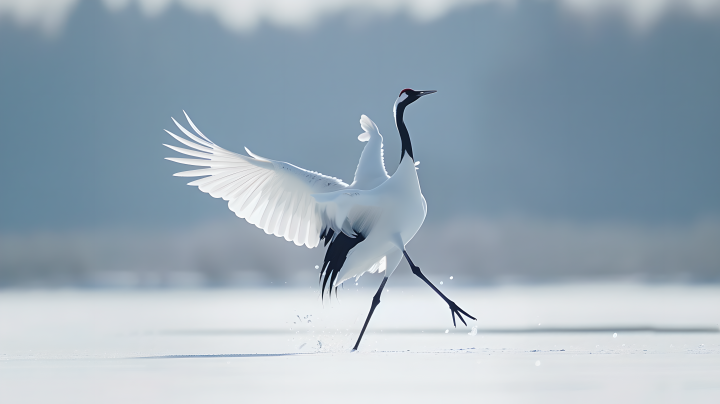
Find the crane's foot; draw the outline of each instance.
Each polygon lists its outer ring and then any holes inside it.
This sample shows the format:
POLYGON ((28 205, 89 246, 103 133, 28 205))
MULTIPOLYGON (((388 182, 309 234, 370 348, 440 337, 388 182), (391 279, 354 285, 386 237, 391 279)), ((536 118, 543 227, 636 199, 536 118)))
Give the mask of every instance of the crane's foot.
POLYGON ((463 314, 469 318, 475 320, 477 319, 468 313, 457 306, 453 301, 449 299, 427 279, 421 271, 419 267, 414 264, 406 251, 402 251, 407 261, 411 268, 412 273, 419 277, 445 301, 449 306, 453 319, 453 323, 456 328, 456 320, 455 316, 457 315, 463 323, 467 326, 466 320, 462 317, 463 314))
POLYGON ((463 324, 467 326, 466 320, 462 317, 461 313, 471 319, 476 320, 476 319, 458 306, 452 301, 448 299, 448 301, 447 302, 451 311, 453 319, 453 324, 456 328, 456 322, 455 315, 457 315, 459 319, 463 322, 463 324))

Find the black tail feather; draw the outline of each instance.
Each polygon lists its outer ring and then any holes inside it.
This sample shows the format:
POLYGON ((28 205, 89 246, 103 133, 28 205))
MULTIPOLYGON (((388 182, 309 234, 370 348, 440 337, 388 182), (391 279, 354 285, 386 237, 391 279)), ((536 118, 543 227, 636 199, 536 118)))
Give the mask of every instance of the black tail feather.
MULTIPOLYGON (((324 262, 320 274, 319 284, 322 279, 321 297, 324 296, 326 285, 328 288, 328 293, 330 297, 332 292, 332 287, 336 279, 346 260, 348 252, 358 244, 366 239, 365 235, 357 234, 352 238, 343 233, 339 233, 333 240, 334 232, 332 229, 327 229, 322 232, 320 239, 325 239, 325 245, 329 245, 325 255, 324 262), (328 280, 330 280, 330 285, 328 286, 328 280)), ((335 292, 337 297, 337 286, 335 292)))

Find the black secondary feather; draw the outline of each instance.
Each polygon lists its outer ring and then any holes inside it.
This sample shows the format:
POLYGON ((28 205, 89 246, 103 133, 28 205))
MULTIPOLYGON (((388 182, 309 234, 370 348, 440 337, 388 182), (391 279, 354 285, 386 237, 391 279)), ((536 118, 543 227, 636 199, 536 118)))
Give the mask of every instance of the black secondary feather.
POLYGON ((328 286, 328 294, 331 295, 332 290, 332 286, 339 272, 342 268, 346 260, 349 251, 358 244, 366 239, 365 235, 358 233, 352 238, 341 232, 333 240, 334 232, 332 229, 326 229, 321 236, 321 241, 324 237, 326 246, 330 243, 325 255, 323 266, 321 270, 319 282, 322 280, 321 296, 324 296, 324 291, 330 279, 330 286, 328 286))

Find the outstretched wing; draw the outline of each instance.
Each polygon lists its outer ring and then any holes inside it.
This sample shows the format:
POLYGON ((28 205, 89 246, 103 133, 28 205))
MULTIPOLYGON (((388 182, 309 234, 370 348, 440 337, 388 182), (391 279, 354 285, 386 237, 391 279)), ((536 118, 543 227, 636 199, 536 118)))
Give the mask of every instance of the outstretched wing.
POLYGON ((341 180, 297 167, 289 163, 271 160, 256 155, 246 149, 249 156, 234 153, 217 146, 200 132, 189 117, 184 114, 195 133, 190 132, 172 118, 176 125, 189 140, 167 131, 173 138, 194 150, 168 145, 164 145, 180 153, 200 159, 180 158, 166 158, 178 163, 207 168, 176 173, 175 176, 188 177, 205 177, 188 183, 215 197, 226 200, 230 209, 239 217, 271 234, 310 248, 316 247, 325 228, 324 217, 312 195, 341 190, 348 186, 341 180))

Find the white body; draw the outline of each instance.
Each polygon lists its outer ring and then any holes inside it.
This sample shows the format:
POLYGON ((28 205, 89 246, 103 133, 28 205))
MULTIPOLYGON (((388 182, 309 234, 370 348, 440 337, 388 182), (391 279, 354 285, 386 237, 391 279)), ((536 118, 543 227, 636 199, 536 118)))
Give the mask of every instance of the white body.
POLYGON ((365 191, 342 191, 314 196, 327 211, 337 211, 335 227, 342 228, 342 224, 337 224, 341 220, 348 220, 356 223, 365 220, 371 222, 367 228, 361 229, 368 234, 366 239, 351 250, 345 263, 335 282, 335 286, 352 277, 359 277, 375 263, 386 257, 386 276, 390 276, 401 260, 405 245, 412 239, 423 224, 427 211, 426 201, 421 192, 416 170, 412 160, 406 156, 402 161, 393 176, 374 189, 365 191))

